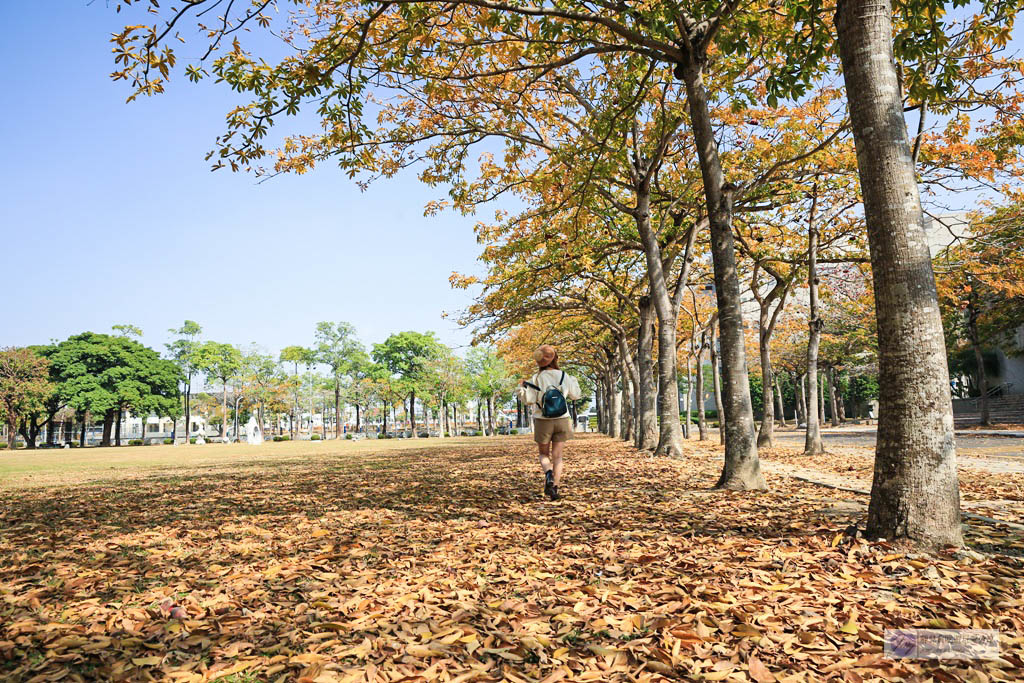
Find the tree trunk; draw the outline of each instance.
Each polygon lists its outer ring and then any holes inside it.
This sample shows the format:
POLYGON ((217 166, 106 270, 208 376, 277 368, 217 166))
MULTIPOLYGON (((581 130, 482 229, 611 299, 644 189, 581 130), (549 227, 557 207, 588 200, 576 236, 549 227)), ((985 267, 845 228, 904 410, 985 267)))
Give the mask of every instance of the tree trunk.
POLYGON ((806 372, 798 374, 797 385, 797 398, 798 426, 802 423, 806 429, 807 421, 807 402, 805 389, 806 383, 806 372))
POLYGON ((678 310, 670 298, 659 244, 650 222, 650 185, 642 183, 636 190, 637 208, 636 221, 646 257, 649 290, 658 321, 658 411, 660 419, 659 440, 655 450, 657 456, 682 457, 682 433, 680 423, 676 364, 676 329, 678 310))
POLYGON ((866 534, 873 537, 905 538, 926 547, 962 544, 953 415, 942 325, 921 208, 892 51, 892 9, 889 0, 839 0, 836 15, 839 45, 856 148, 872 266, 878 334, 880 395, 875 468, 866 534))
POLYGON ((827 369, 827 376, 829 388, 830 411, 831 423, 833 427, 839 427, 839 414, 837 402, 837 396, 835 384, 835 372, 834 367, 830 366, 827 369))
POLYGON ((703 354, 707 344, 707 331, 705 330, 701 335, 701 340, 700 345, 697 351, 696 362, 696 384, 697 422, 700 441, 708 441, 708 431, 704 405, 704 392, 703 354))
POLYGON ((637 409, 639 413, 639 424, 635 444, 638 449, 654 451, 658 442, 658 428, 656 402, 656 392, 654 384, 654 367, 653 350, 655 326, 655 314, 650 296, 642 296, 639 303, 639 321, 637 357, 639 380, 637 409))
POLYGON ((817 226, 816 221, 817 191, 815 187, 809 215, 808 259, 809 265, 808 277, 810 305, 809 318, 809 337, 807 351, 807 380, 808 384, 806 433, 804 455, 812 455, 823 453, 824 449, 820 433, 820 417, 819 413, 820 403, 818 384, 817 363, 818 351, 823 323, 820 317, 818 305, 818 278, 816 269, 817 249, 817 226))
POLYGON ((774 383, 775 393, 776 408, 778 412, 780 425, 785 428, 787 425, 785 414, 785 407, 783 401, 780 384, 777 379, 774 383))
POLYGON ((7 412, 7 438, 8 442, 7 447, 8 450, 16 450, 17 430, 17 416, 13 411, 9 410, 7 412))
POLYGON ((185 398, 185 433, 186 431, 185 442, 186 445, 190 443, 191 426, 190 421, 191 412, 190 411, 190 403, 191 375, 189 375, 186 385, 185 398))
POLYGON ((683 438, 688 440, 690 437, 690 433, 692 409, 691 399, 692 391, 692 378, 691 359, 687 354, 686 363, 686 391, 683 397, 683 411, 684 415, 682 425, 683 438))
POLYGON ((487 396, 487 413, 488 435, 492 437, 496 435, 494 416, 493 396, 487 396))
POLYGON ((418 438, 415 423, 415 409, 416 393, 414 389, 411 393, 410 402, 410 426, 412 438, 418 438))
POLYGON ((762 319, 759 332, 759 346, 762 375, 762 404, 763 414, 757 438, 757 446, 770 448, 774 446, 773 434, 775 417, 774 412, 774 396, 775 382, 771 366, 770 339, 767 333, 766 311, 762 310, 761 317, 762 319))
POLYGON ((103 421, 102 434, 100 445, 102 447, 109 447, 111 444, 111 434, 115 413, 115 409, 109 409, 104 415, 103 421))
POLYGON ((634 409, 633 400, 634 396, 632 380, 629 368, 629 360, 620 354, 621 399, 622 407, 622 423, 620 428, 621 438, 625 441, 633 442, 634 438, 633 425, 634 427, 634 409))
POLYGON ((604 415, 605 407, 605 401, 600 381, 595 381, 595 411, 597 415, 598 427, 599 433, 605 434, 605 419, 604 415))
POLYGON ((720 372, 717 345, 713 336, 710 354, 712 367, 712 378, 713 390, 719 427, 719 434, 720 444, 725 444, 725 435, 723 403, 721 393, 721 385, 720 372))
POLYGON ((80 434, 80 447, 83 448, 86 446, 87 420, 87 417, 83 417, 80 434))
POLYGON ((621 437, 621 424, 622 396, 621 392, 613 390, 610 394, 612 399, 609 402, 612 413, 610 417, 611 433, 608 435, 616 439, 621 437))
POLYGON ((726 184, 711 121, 707 96, 703 82, 702 68, 706 55, 689 55, 690 59, 681 70, 686 89, 691 125, 701 170, 708 211, 721 343, 722 365, 722 395, 725 431, 725 462, 716 488, 743 490, 767 488, 760 470, 745 356, 741 300, 732 229, 732 187, 726 184))
POLYGON ((120 447, 121 445, 121 424, 123 417, 123 409, 119 406, 117 410, 116 420, 115 425, 115 435, 114 440, 115 446, 120 447))
POLYGON ((969 297, 967 310, 968 320, 968 334, 977 367, 977 380, 980 393, 978 404, 980 409, 981 424, 987 426, 991 424, 990 413, 989 388, 987 374, 985 370, 982 349, 977 324, 978 314, 976 304, 976 296, 972 287, 969 297))

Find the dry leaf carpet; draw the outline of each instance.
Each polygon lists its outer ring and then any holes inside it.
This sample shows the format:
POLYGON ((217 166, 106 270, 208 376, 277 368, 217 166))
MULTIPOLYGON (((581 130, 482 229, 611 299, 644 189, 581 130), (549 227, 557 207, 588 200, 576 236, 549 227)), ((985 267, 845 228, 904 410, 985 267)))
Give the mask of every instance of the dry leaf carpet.
POLYGON ((546 502, 532 444, 526 437, 465 439, 428 448, 413 441, 383 453, 355 454, 340 443, 300 457, 275 460, 269 443, 265 463, 189 469, 187 459, 171 474, 0 491, 0 681, 303 681, 747 681, 992 681, 1024 678, 1020 539, 1005 533, 1005 547, 919 556, 843 533, 862 518, 864 498, 771 474, 768 493, 709 492, 720 468, 721 448, 689 441, 684 460, 653 459, 609 438, 587 437, 570 443, 562 502, 546 502), (882 653, 882 630, 896 627, 989 628, 1001 631, 1001 660, 936 662, 886 659, 882 653))

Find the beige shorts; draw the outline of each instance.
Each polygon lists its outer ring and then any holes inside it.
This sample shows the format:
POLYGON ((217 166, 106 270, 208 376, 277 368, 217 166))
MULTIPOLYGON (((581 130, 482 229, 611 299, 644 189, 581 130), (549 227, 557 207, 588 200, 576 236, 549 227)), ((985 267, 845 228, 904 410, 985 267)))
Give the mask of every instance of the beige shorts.
POLYGON ((533 422, 534 430, 534 441, 539 444, 546 444, 550 442, 564 442, 573 438, 572 420, 568 416, 554 419, 535 418, 533 422))

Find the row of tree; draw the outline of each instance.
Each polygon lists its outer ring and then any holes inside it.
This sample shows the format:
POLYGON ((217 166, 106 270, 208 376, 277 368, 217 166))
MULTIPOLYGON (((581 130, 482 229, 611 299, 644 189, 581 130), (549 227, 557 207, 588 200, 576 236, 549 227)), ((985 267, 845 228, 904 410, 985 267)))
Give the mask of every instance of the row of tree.
POLYGON ((313 346, 286 346, 276 358, 254 346, 245 350, 232 344, 202 339, 202 327, 189 319, 179 328, 170 330, 177 338, 167 345, 167 358, 136 341, 142 330, 130 325, 115 326, 115 334, 82 333, 55 344, 0 350, 0 413, 8 428, 10 449, 15 447, 15 435, 20 433, 31 449, 45 429, 49 446, 56 442, 58 417, 70 412, 81 427, 79 439, 84 446, 86 426, 90 418, 103 423, 101 446, 120 445, 123 419, 126 415, 170 417, 191 426, 195 409, 196 387, 219 389, 219 417, 206 412, 204 417, 220 424, 220 436, 226 439, 230 423, 237 438, 242 414, 256 414, 260 424, 280 425, 283 415, 294 437, 299 415, 308 410, 310 429, 315 407, 319 405, 323 424, 333 423, 335 436, 340 437, 345 423, 344 406, 355 408, 355 429, 360 431, 367 410, 388 432, 388 414, 400 405, 414 437, 417 433, 416 415, 433 415, 442 436, 455 431, 468 420, 471 405, 477 409, 476 425, 493 435, 498 411, 512 398, 515 385, 504 362, 490 346, 473 347, 463 359, 432 334, 409 331, 394 334, 368 351, 349 323, 318 322, 313 346), (333 399, 332 411, 323 399, 326 391, 333 399))
MULTIPOLYGON (((1022 63, 1004 54, 1021 1, 983 2, 954 13, 940 0, 842 0, 836 5, 768 0, 617 2, 578 0, 537 4, 500 1, 294 0, 296 9, 277 21, 261 2, 227 9, 221 26, 205 26, 210 49, 184 71, 194 81, 210 75, 253 100, 232 110, 212 156, 216 166, 276 172, 304 172, 323 160, 336 162, 351 175, 389 176, 420 162, 424 182, 448 185, 450 199, 436 204, 468 212, 495 199, 515 196, 517 212, 503 211, 477 229, 488 268, 484 293, 465 319, 480 324, 480 336, 505 340, 510 354, 541 339, 567 345, 593 370, 607 428, 617 399, 639 446, 663 455, 682 455, 677 375, 680 350, 717 370, 726 451, 719 488, 763 489, 757 445, 772 442, 772 339, 797 288, 807 286, 807 394, 818 395, 818 354, 830 308, 821 280, 850 281, 849 306, 869 316, 852 319, 877 351, 880 416, 867 534, 933 545, 961 543, 956 457, 945 346, 919 187, 942 191, 987 188, 1004 195, 1018 191, 1022 63), (743 292, 755 300, 765 419, 756 426, 748 379, 743 292), (277 150, 263 145, 271 127, 308 106, 322 119, 316 132, 291 134, 277 150), (277 59, 247 51, 240 30, 273 31, 291 48, 277 59), (908 133, 906 113, 916 117, 914 135, 908 133)), ((130 25, 113 37, 118 78, 133 83, 133 97, 162 92, 176 61, 176 31, 220 2, 201 0, 166 9, 151 0, 139 3, 160 18, 130 25)), ((820 450, 815 401, 807 400, 808 451, 820 450)))

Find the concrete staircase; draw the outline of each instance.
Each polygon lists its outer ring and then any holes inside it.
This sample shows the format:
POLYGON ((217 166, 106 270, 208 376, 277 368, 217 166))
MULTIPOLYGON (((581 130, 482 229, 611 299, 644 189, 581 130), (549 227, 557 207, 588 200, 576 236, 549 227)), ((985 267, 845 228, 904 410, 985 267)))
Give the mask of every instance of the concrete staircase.
MULTIPOLYGON (((989 398, 990 421, 994 424, 1006 423, 1024 424, 1024 394, 1011 394, 1003 396, 989 398)), ((970 399, 953 399, 954 418, 956 427, 963 427, 980 424, 980 398, 970 399)))

